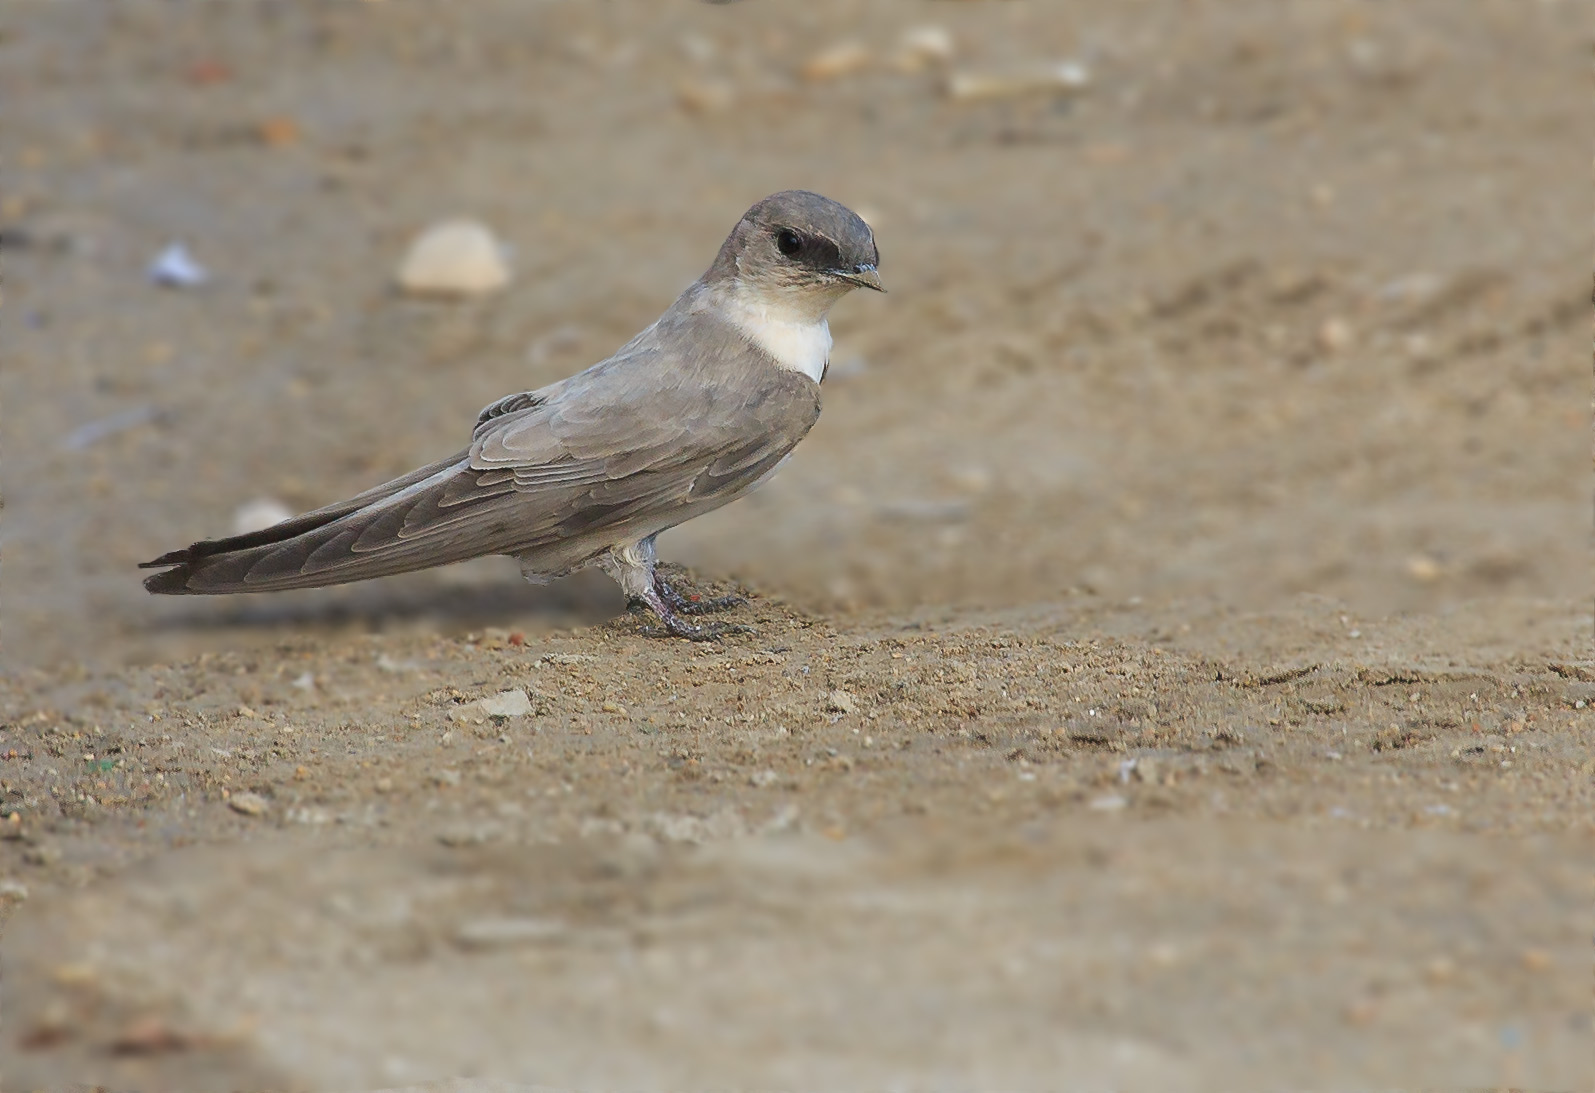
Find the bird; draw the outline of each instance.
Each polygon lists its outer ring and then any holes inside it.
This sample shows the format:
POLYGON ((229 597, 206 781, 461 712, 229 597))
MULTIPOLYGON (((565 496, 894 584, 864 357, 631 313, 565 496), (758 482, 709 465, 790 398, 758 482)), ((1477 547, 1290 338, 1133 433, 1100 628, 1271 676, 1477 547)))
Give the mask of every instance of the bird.
POLYGON ((731 230, 708 269, 654 322, 608 358, 554 384, 505 396, 482 409, 464 450, 349 498, 250 533, 196 542, 140 565, 163 570, 143 580, 153 595, 205 595, 276 591, 342 584, 492 555, 514 556, 525 579, 540 585, 593 565, 614 578, 632 606, 652 611, 660 625, 647 633, 711 641, 747 627, 692 623, 686 617, 743 603, 738 597, 703 600, 682 595, 658 573, 657 535, 735 500, 774 474, 817 421, 832 342, 827 316, 833 305, 858 287, 883 292, 874 232, 860 216, 837 201, 805 190, 786 190, 754 203, 731 230))

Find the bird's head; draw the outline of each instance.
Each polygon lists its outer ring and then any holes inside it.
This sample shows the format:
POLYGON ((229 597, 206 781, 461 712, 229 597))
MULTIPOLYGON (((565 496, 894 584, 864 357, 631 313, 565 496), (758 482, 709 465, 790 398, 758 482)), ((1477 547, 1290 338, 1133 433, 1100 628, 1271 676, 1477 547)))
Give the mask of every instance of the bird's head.
POLYGON ((733 229, 704 280, 711 282, 731 282, 740 297, 758 297, 775 309, 821 316, 848 291, 861 287, 885 292, 878 273, 879 255, 872 230, 856 213, 837 202, 809 191, 793 190, 773 194, 751 207, 733 229))

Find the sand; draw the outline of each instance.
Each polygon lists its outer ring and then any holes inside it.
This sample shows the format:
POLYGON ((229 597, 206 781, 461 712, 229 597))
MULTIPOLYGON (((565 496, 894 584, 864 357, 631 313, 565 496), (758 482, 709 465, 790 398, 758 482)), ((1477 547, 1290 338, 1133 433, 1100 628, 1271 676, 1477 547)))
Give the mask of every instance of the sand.
POLYGON ((4 669, 0 684, 0 952, 6 979, 0 1076, 20 1089, 85 1080, 115 1087, 369 1089, 464 1077, 467 1087, 851 1086, 1056 1088, 1573 1087, 1588 1084, 1587 883, 1595 790, 1589 495, 1586 194, 1573 185, 1589 34, 1572 3, 990 4, 391 3, 31 6, 0 17, 0 91, 7 99, 4 259, 4 669), (683 582, 750 598, 726 617, 755 629, 709 645, 646 637, 601 575, 531 589, 504 558, 341 589, 238 599, 150 599, 135 563, 230 526, 251 501, 310 509, 457 449, 486 402, 566 375, 612 352, 700 272, 739 213, 759 195, 797 185, 843 199, 876 227, 889 294, 843 301, 821 423, 764 490, 660 540, 683 582), (430 223, 480 219, 509 247, 510 283, 470 299, 409 298, 392 283, 409 242, 430 223), (206 270, 204 285, 157 287, 145 267, 176 241, 206 270), (520 691, 529 713, 494 718, 476 702, 520 691), (1019 90, 1060 61, 1078 66, 1047 90, 1019 90), (954 44, 903 58, 903 39, 954 44))

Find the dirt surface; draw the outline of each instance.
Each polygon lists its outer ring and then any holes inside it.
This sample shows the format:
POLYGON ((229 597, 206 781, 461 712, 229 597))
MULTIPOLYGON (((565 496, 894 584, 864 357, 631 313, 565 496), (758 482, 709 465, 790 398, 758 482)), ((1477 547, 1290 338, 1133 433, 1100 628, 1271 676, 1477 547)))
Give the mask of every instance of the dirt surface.
POLYGON ((8 102, 0 222, 4 283, 4 673, 0 677, 1 1072, 8 1086, 366 1089, 461 1077, 566 1087, 1587 1088, 1595 673, 1590 616, 1589 417, 1583 111, 1566 87, 1587 75, 1591 31, 1574 3, 941 3, 172 5, 129 1, 0 9, 0 94, 8 102), (601 575, 533 590, 501 559, 347 588, 258 598, 151 600, 135 563, 230 525, 253 498, 310 509, 457 449, 484 403, 562 377, 612 352, 698 274, 748 203, 792 185, 836 196, 872 221, 890 294, 841 303, 822 420, 785 470, 758 493, 660 540, 693 586, 746 591, 749 634, 706 645, 646 638, 601 575), (415 301, 391 286, 412 235, 458 213, 483 218, 513 250, 512 284, 478 301, 415 301), (947 93, 949 74, 1018 73, 1066 59, 1083 66, 1085 87, 969 102, 947 93), (210 271, 202 288, 158 289, 145 266, 176 240, 210 271), (898 40, 927 23, 947 30, 954 54, 906 72, 898 40), (847 40, 865 48, 861 66, 812 80, 804 65, 847 40), (521 691, 527 712, 495 717, 475 702, 521 691))

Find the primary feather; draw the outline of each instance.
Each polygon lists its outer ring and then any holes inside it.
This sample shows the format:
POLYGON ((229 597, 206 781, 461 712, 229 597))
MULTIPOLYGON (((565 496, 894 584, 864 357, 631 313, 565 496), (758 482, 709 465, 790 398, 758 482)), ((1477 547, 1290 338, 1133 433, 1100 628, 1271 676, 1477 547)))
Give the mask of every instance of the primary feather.
POLYGON ((565 381, 498 400, 480 414, 469 449, 350 499, 247 535, 197 543, 144 564, 175 567, 145 579, 149 591, 172 594, 214 594, 316 587, 399 573, 490 554, 515 555, 529 575, 551 577, 568 572, 620 542, 634 542, 730 501, 767 474, 811 428, 820 410, 818 385, 804 375, 775 367, 733 326, 714 317, 711 287, 700 284, 616 355, 565 381))

